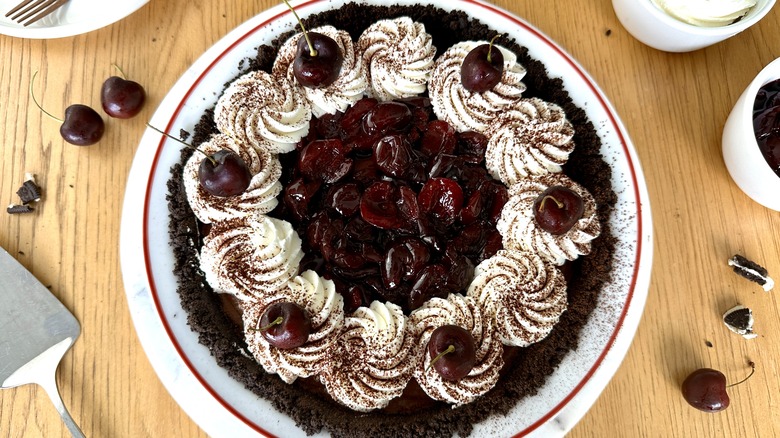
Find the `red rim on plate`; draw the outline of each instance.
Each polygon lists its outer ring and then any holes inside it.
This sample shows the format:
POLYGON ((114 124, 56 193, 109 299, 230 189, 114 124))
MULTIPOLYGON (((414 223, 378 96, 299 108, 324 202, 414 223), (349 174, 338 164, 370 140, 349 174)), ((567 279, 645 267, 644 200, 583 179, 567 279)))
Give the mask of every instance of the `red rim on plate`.
MULTIPOLYGON (((515 435, 519 437, 531 433, 559 413, 580 391, 588 382, 609 353, 623 325, 633 299, 638 277, 643 241, 643 231, 641 198, 636 166, 632 160, 627 141, 615 114, 592 80, 572 58, 555 43, 536 29, 521 19, 503 10, 476 0, 463 0, 463 3, 468 3, 500 16, 532 34, 563 58, 588 86, 607 116, 618 137, 628 165, 636 203, 635 215, 637 228, 635 256, 628 294, 614 329, 600 354, 585 375, 563 399, 539 419, 515 435)), ((186 354, 173 332, 171 325, 164 312, 152 272, 149 239, 149 212, 155 175, 165 141, 163 137, 158 144, 149 174, 144 202, 143 225, 143 251, 147 278, 154 304, 163 326, 174 347, 190 371, 209 393, 229 412, 256 432, 268 436, 275 436, 241 413, 221 396, 198 371, 186 354)), ((176 107, 166 128, 166 132, 170 131, 186 102, 201 81, 231 50, 261 29, 269 24, 291 13, 286 10, 265 20, 249 30, 238 38, 216 57, 195 80, 176 107)), ((299 11, 309 6, 327 0, 311 0, 296 6, 299 11)))

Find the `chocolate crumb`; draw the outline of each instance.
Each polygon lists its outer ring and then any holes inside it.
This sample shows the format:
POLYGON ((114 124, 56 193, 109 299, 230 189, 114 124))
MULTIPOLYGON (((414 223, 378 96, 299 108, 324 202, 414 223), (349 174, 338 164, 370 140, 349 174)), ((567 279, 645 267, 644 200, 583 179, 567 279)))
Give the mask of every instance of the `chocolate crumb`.
POLYGON ((708 341, 710 340, 705 340, 705 345, 710 348, 714 347, 713 346, 712 342, 708 341))
POLYGON ((737 305, 723 313, 723 319, 724 323, 729 330, 742 336, 746 339, 752 339, 757 336, 753 331, 754 318, 751 309, 748 308, 741 305, 737 305))
POLYGON ((768 271, 763 267, 741 255, 737 254, 728 260, 728 265, 732 267, 734 272, 741 276, 762 286, 765 291, 770 291, 774 286, 774 282, 772 278, 768 276, 768 271))
POLYGON ((27 205, 12 205, 14 204, 7 206, 7 213, 12 214, 19 214, 30 213, 34 211, 34 210, 31 206, 27 205))
POLYGON ((41 189, 36 183, 33 179, 29 179, 23 183, 23 184, 16 192, 23 204, 27 204, 31 202, 35 202, 40 201, 41 195, 41 189))
POLYGON ((612 32, 612 30, 611 29, 607 29, 605 32, 605 34, 607 37, 611 36, 612 32))

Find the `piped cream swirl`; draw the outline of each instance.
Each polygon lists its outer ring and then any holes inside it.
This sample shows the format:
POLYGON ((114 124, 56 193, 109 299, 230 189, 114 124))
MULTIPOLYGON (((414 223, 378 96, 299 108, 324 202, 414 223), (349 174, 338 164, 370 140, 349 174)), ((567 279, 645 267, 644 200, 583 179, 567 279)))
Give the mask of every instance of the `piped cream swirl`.
POLYGON ((525 68, 517 63, 517 55, 502 47, 494 45, 502 53, 504 60, 504 71, 500 82, 491 90, 479 93, 468 91, 461 83, 461 67, 466 56, 473 48, 489 42, 465 41, 453 45, 437 59, 428 85, 432 106, 437 117, 448 122, 460 132, 472 130, 482 133, 486 133, 490 124, 499 114, 516 105, 526 88, 522 81, 526 73, 525 68))
POLYGON ((425 30, 423 23, 415 22, 410 17, 400 17, 392 20, 381 20, 367 27, 357 41, 358 49, 369 69, 370 86, 368 90, 369 95, 383 101, 417 96, 425 92, 429 77, 433 69, 436 50, 432 43, 432 37, 425 30))
POLYGON ((279 159, 264 149, 256 149, 247 145, 238 143, 235 139, 223 134, 215 134, 208 141, 201 144, 199 148, 203 153, 194 153, 184 166, 183 175, 184 186, 189 204, 197 218, 205 224, 258 213, 263 214, 274 209, 278 202, 276 197, 281 191, 282 187, 279 181, 282 169, 279 159), (237 154, 247 165, 253 176, 247 189, 239 195, 227 197, 214 196, 204 189, 199 182, 199 168, 203 160, 207 159, 205 154, 211 155, 221 150, 228 150, 237 154))
POLYGON ((489 127, 490 134, 485 157, 487 169, 493 177, 502 181, 508 186, 515 184, 519 179, 532 175, 561 172, 561 166, 565 164, 574 148, 572 140, 574 130, 561 107, 537 98, 521 99, 511 110, 501 114, 489 127))
POLYGON ((219 131, 248 144, 255 145, 261 143, 264 139, 270 142, 270 153, 284 153, 292 151, 299 140, 307 135, 312 114, 311 107, 299 88, 282 76, 276 77, 261 71, 253 71, 240 77, 230 84, 218 101, 214 111, 214 120, 219 131))
POLYGON ((332 281, 323 279, 312 271, 306 271, 290 281, 287 286, 257 301, 245 303, 243 317, 245 338, 250 352, 268 373, 277 373, 286 383, 292 383, 297 377, 308 377, 319 373, 326 363, 325 359, 330 353, 343 327, 344 319, 343 300, 332 281), (268 342, 258 329, 263 314, 268 307, 277 302, 291 302, 301 306, 309 317, 311 322, 311 330, 306 344, 292 349, 279 349, 268 342))
POLYGON ((497 331, 505 345, 524 347, 544 339, 552 330, 559 320, 561 315, 567 308, 567 289, 565 280, 559 269, 551 263, 545 261, 538 255, 528 252, 509 250, 500 250, 497 254, 483 261, 475 268, 475 277, 468 290, 467 295, 474 298, 486 313, 494 316, 497 331))
POLYGON ((258 300, 287 286, 287 282, 294 278, 298 273, 299 265, 303 255, 300 238, 288 222, 261 215, 253 215, 215 223, 206 237, 201 252, 201 268, 205 273, 207 282, 217 291, 233 294, 242 301, 258 300))
POLYGON ((418 348, 418 354, 422 357, 415 370, 415 378, 427 395, 435 399, 458 405, 469 403, 493 388, 498 380, 500 371, 503 366, 503 347, 500 339, 494 328, 491 316, 485 313, 473 298, 451 293, 446 299, 432 298, 410 315, 410 322, 414 327, 418 348), (476 363, 467 376, 457 381, 450 381, 443 379, 436 369, 430 366, 432 359, 426 347, 434 330, 445 325, 457 325, 470 333, 475 341, 476 351, 476 363))
POLYGON ((503 208, 501 217, 497 224, 497 229, 502 236, 504 248, 535 252, 556 265, 561 265, 568 260, 574 260, 580 256, 589 254, 591 250, 591 241, 601 233, 601 226, 597 216, 596 204, 591 194, 583 187, 573 181, 561 172, 534 177, 524 178, 509 188, 509 199, 503 208), (581 197, 584 203, 583 215, 575 223, 571 229, 560 235, 553 235, 538 226, 534 215, 534 203, 545 190, 553 186, 561 186, 571 189, 581 197))
POLYGON ((299 84, 295 78, 293 70, 293 62, 296 56, 298 40, 302 38, 302 34, 296 34, 281 46, 271 73, 277 77, 286 77, 289 82, 295 84, 301 93, 305 95, 312 108, 313 114, 317 117, 327 114, 334 114, 338 111, 342 112, 363 97, 369 84, 368 79, 368 70, 363 59, 358 52, 349 34, 332 26, 321 26, 310 31, 325 35, 333 39, 337 44, 343 55, 343 63, 337 79, 327 87, 315 88, 306 87, 299 84))
POLYGON ((384 407, 393 399, 401 395, 411 377, 418 358, 414 355, 415 339, 401 308, 394 304, 375 301, 368 307, 361 307, 345 318, 344 329, 326 367, 320 375, 321 380, 330 395, 337 401, 353 410, 365 412, 384 407))

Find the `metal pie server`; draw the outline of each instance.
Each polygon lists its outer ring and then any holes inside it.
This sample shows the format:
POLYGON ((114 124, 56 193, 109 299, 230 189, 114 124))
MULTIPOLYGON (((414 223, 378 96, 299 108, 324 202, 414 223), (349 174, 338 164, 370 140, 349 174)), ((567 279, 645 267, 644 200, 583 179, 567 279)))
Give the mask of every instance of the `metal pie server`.
POLYGON ((65 407, 58 390, 56 382, 56 370, 63 356, 80 334, 80 324, 63 304, 27 270, 2 248, 0 248, 0 388, 5 389, 31 383, 35 383, 43 387, 54 404, 71 434, 78 438, 85 437, 65 407))

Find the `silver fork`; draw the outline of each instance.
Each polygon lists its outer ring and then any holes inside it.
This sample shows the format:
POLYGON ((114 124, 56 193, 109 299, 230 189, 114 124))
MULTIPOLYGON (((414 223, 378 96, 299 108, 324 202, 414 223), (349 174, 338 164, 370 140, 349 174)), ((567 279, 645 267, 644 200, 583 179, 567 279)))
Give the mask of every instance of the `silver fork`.
POLYGON ((32 24, 55 11, 70 0, 24 0, 8 12, 5 16, 25 26, 32 24))

